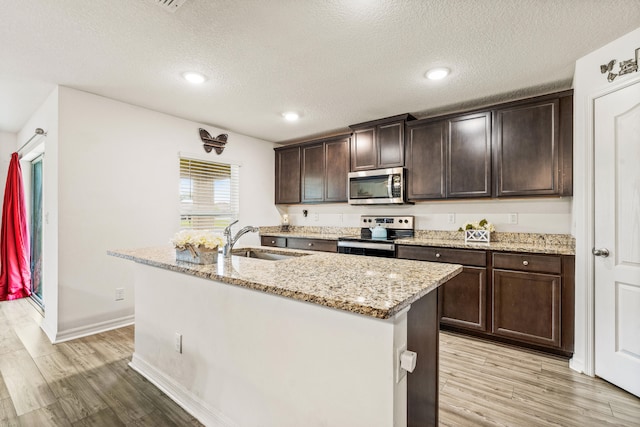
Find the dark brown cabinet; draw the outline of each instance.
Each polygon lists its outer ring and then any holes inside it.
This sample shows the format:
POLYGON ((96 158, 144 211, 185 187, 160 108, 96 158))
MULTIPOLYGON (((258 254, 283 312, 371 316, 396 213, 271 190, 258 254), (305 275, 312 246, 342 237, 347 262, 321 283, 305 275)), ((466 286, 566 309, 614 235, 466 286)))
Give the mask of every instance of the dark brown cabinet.
POLYGON ((495 110, 494 143, 494 152, 495 173, 494 178, 495 196, 500 197, 511 196, 572 195, 572 146, 572 96, 566 95, 552 98, 544 97, 535 101, 530 101, 495 110))
POLYGON ((572 91, 560 93, 494 106, 492 111, 451 115, 408 122, 406 126, 408 134, 406 143, 407 193, 409 200, 430 200, 448 198, 512 197, 535 196, 572 196, 572 162, 573 126, 572 91))
POLYGON ((447 123, 447 160, 446 183, 448 198, 491 197, 491 113, 480 113, 450 119, 447 123))
POLYGON ((454 249, 432 247, 410 246, 400 245, 397 249, 398 258, 461 264, 463 265, 463 271, 438 289, 438 301, 440 316, 440 323, 474 331, 487 331, 487 256, 485 251, 454 249))
POLYGON ((440 320, 441 327, 569 356, 573 352, 574 330, 574 257, 558 255, 511 253, 461 249, 399 245, 397 249, 398 258, 462 264, 463 271, 438 289, 440 320))
POLYGON ((348 198, 348 174, 350 166, 350 137, 339 137, 341 138, 326 141, 324 144, 325 164, 324 202, 346 202, 348 198))
POLYGON ((350 135, 342 135, 330 139, 315 141, 285 148, 276 148, 276 203, 301 203, 346 202, 348 195, 347 190, 349 166, 350 135), (294 173, 295 168, 298 172, 298 177, 294 173), (297 170, 295 164, 297 160, 297 170))
POLYGON ((452 198, 491 197, 491 113, 481 113, 440 120, 422 120, 407 124, 409 134, 406 150, 408 196, 410 200, 421 200, 452 198))
POLYGON ((287 238, 287 248, 321 251, 328 252, 337 252, 337 241, 335 240, 314 239, 310 238, 287 238))
POLYGON ((441 199, 446 197, 445 171, 446 167, 446 142, 445 121, 432 121, 415 125, 416 121, 408 125, 408 135, 406 147, 406 165, 407 195, 408 199, 441 199))
POLYGON ((301 201, 304 203, 322 202, 324 199, 325 168, 324 143, 302 147, 302 172, 301 201))
POLYGON ((560 347, 560 334, 561 278, 557 275, 530 273, 493 269, 493 294, 492 333, 499 336, 515 339, 545 346, 560 347))
POLYGON ((275 204, 291 204, 300 203, 301 167, 301 150, 299 146, 294 147, 278 148, 275 151, 275 204))
POLYGON ((415 118, 409 114, 405 114, 350 126, 353 131, 351 146, 351 171, 367 170, 381 168, 400 167, 404 166, 404 151, 405 123, 415 118))
POLYGON ((330 252, 337 252, 337 241, 335 240, 318 239, 308 238, 274 236, 261 236, 261 245, 264 246, 297 249, 330 252))
POLYGON ((317 143, 302 146, 302 203, 346 202, 348 195, 347 190, 349 166, 349 148, 350 138, 344 136, 317 143))
POLYGON ((282 247, 282 248, 286 247, 286 238, 284 237, 266 236, 261 236, 261 246, 278 247, 282 247))

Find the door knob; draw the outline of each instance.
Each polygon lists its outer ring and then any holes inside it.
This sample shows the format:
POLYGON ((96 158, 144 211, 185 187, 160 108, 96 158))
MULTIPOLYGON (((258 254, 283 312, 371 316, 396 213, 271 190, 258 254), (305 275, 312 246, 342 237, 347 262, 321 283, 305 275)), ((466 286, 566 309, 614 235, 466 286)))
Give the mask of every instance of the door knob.
POLYGON ((592 250, 592 254, 596 256, 599 256, 605 258, 609 256, 610 254, 609 250, 607 248, 603 248, 599 249, 593 248, 592 250))

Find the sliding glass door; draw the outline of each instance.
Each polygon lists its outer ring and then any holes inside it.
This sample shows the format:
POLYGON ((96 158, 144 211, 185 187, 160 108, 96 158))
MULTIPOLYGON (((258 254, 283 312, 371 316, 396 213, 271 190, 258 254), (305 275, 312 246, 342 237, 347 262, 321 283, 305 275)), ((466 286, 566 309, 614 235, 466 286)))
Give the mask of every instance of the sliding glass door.
POLYGON ((30 244, 31 248, 31 285, 32 297, 40 306, 44 308, 42 288, 42 276, 43 220, 43 209, 42 205, 43 195, 43 157, 42 155, 31 161, 31 226, 30 228, 31 240, 30 244))

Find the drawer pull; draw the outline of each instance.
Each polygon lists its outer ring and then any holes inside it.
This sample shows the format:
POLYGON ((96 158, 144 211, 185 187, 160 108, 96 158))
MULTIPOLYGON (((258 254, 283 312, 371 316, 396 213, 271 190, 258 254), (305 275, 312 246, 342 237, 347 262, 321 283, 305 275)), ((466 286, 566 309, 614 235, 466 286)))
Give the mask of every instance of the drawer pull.
POLYGON ((273 240, 272 239, 271 244, 275 244, 275 241, 273 240))
POLYGON ((440 258, 441 256, 441 254, 440 253, 436 253, 435 257, 436 255, 436 258, 440 258))
POLYGON ((308 243, 308 245, 309 247, 313 246, 313 243, 308 243))
POLYGON ((524 260, 522 264, 525 266, 528 266, 529 264, 530 263, 526 260, 524 260))

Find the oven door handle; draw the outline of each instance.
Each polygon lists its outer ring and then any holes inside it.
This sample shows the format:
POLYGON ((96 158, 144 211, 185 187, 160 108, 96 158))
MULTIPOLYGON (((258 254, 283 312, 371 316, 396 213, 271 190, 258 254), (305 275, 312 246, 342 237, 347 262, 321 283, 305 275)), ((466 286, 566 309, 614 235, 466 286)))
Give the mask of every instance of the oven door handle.
POLYGON ((395 251, 395 243, 376 243, 368 242, 346 241, 338 241, 338 247, 355 248, 372 249, 390 251, 395 251))

